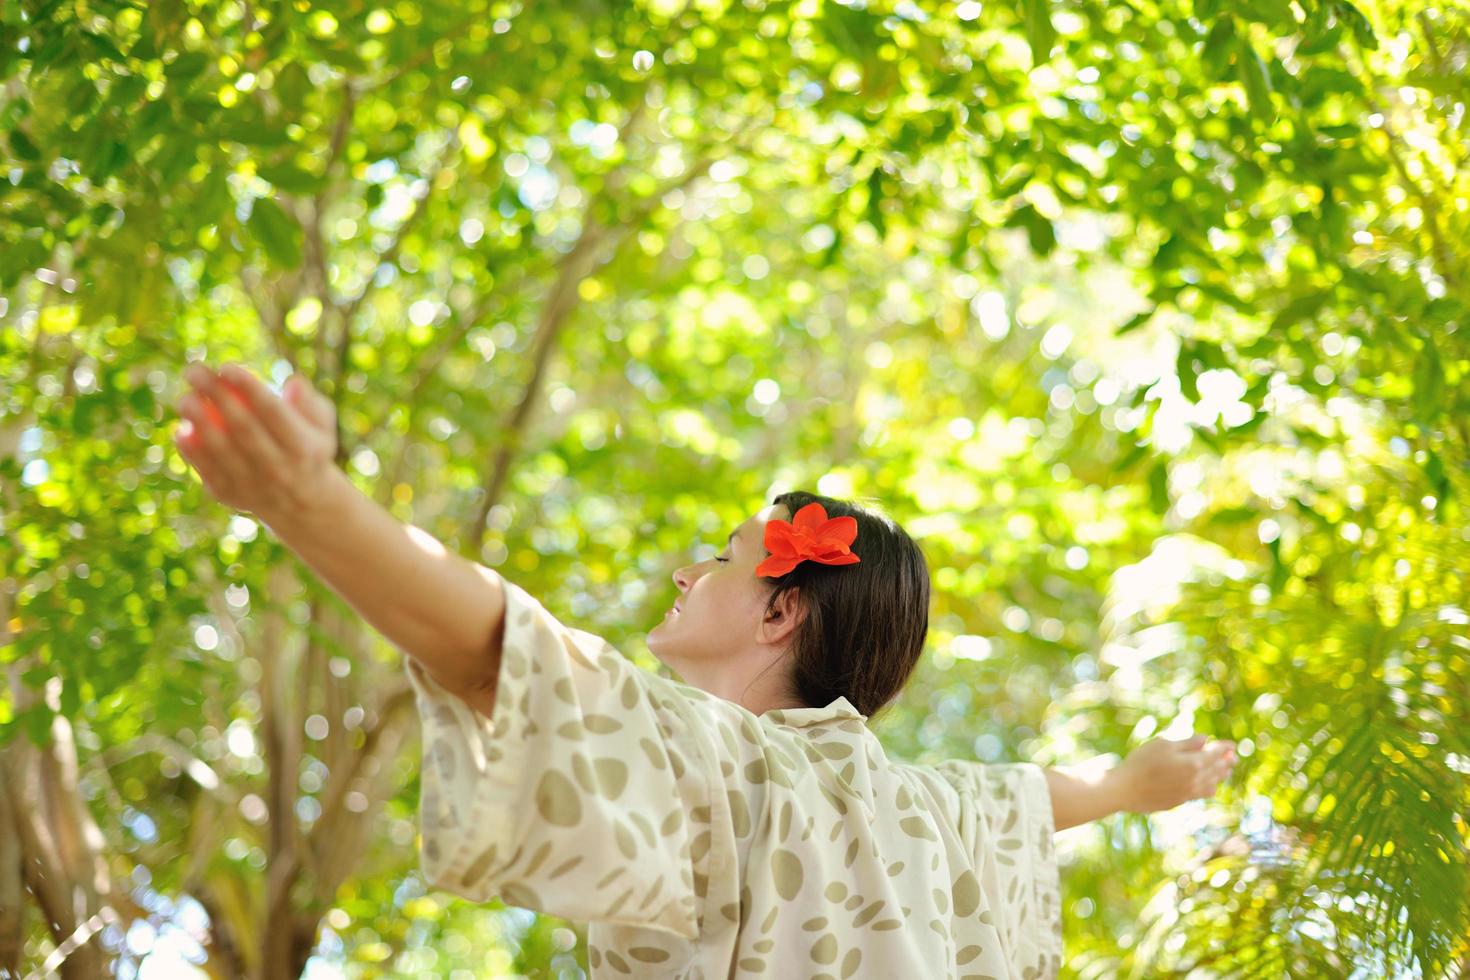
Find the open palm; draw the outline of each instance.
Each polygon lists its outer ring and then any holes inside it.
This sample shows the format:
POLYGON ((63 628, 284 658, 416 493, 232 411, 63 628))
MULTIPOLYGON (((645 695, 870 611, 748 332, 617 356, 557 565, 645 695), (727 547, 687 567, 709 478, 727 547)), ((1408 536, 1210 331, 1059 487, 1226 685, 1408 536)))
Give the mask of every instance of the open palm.
POLYGON ((193 389, 179 401, 183 421, 174 438, 184 458, 197 470, 208 492, 226 506, 263 516, 300 510, 319 498, 327 480, 336 475, 336 407, 298 374, 289 378, 280 397, 244 367, 225 363, 218 373, 199 363, 189 365, 183 374, 193 389))

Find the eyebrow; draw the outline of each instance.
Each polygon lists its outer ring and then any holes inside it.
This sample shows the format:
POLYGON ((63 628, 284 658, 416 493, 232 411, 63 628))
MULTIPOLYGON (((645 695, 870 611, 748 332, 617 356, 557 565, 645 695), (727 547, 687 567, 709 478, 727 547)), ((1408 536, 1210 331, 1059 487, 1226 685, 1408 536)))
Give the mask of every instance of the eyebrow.
POLYGON ((727 538, 727 545, 733 546, 734 541, 738 532, 738 528, 731 531, 727 538))

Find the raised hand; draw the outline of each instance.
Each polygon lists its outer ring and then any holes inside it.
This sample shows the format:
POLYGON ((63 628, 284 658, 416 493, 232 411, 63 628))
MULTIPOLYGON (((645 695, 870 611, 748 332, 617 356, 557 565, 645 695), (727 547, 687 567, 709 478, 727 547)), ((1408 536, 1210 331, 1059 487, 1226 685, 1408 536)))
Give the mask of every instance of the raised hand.
POLYGON ((1125 807, 1129 812, 1142 813, 1167 810, 1190 800, 1214 796, 1221 782, 1230 775, 1236 760, 1234 741, 1212 740, 1202 734, 1180 740, 1157 738, 1143 744, 1129 754, 1117 768, 1115 775, 1125 807))
POLYGON ((193 389, 182 397, 179 407, 183 422, 175 433, 175 442, 187 462, 196 469, 209 493, 228 506, 265 518, 307 512, 323 495, 329 481, 340 475, 335 463, 337 443, 335 406, 298 374, 287 380, 282 398, 242 366, 227 363, 216 373, 200 362, 187 366, 183 375, 193 389))

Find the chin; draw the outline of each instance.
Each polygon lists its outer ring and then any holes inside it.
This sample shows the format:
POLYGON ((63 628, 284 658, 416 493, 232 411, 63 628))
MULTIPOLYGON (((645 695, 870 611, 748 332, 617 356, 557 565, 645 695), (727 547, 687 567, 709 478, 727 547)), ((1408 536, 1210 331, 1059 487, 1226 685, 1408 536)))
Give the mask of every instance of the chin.
POLYGON ((655 626, 654 628, 648 631, 645 637, 645 644, 649 650, 655 657, 661 661, 664 659, 663 652, 664 643, 662 639, 658 634, 659 627, 655 626))
POLYGON ((661 636, 657 636, 657 626, 646 635, 645 643, 650 653, 661 663, 673 669, 677 669, 677 659, 667 647, 661 636))

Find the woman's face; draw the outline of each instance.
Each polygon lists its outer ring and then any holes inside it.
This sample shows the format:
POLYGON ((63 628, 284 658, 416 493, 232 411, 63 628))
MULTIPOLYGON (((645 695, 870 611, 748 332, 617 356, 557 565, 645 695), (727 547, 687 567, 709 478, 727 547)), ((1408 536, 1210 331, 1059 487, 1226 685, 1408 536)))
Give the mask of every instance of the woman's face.
POLYGON ((646 637, 651 652, 690 683, 700 685, 700 676, 712 670, 724 671, 759 656, 773 637, 769 629, 762 630, 770 584, 755 575, 756 566, 769 555, 764 546, 764 527, 770 519, 790 520, 790 515, 783 505, 771 505, 739 525, 731 534, 727 545, 712 559, 678 568, 672 577, 680 593, 673 606, 646 637))

